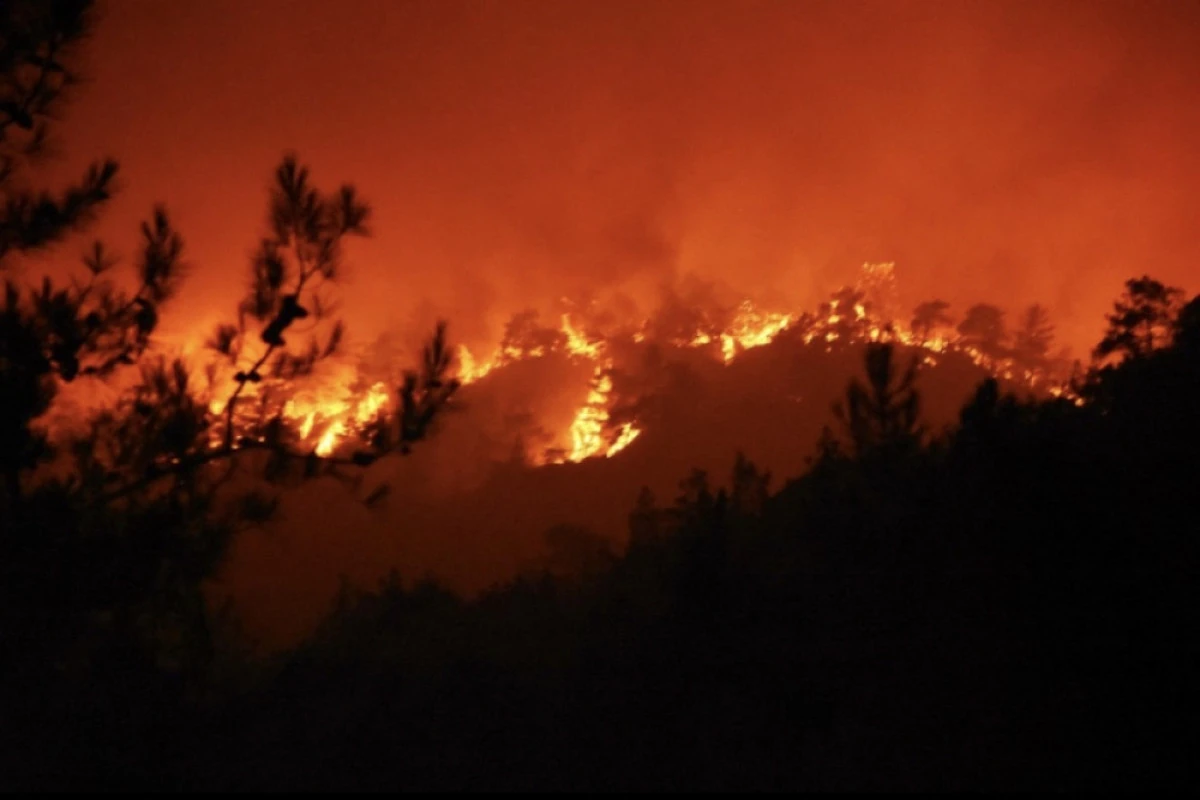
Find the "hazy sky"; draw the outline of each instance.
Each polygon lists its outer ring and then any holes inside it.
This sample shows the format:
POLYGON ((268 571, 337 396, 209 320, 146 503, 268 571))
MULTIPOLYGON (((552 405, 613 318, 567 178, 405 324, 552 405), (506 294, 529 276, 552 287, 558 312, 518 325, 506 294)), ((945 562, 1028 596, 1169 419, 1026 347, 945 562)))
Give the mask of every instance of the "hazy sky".
POLYGON ((354 249, 345 305, 360 338, 435 308, 449 314, 460 335, 479 342, 510 312, 560 295, 634 276, 652 283, 693 271, 796 301, 814 301, 864 261, 895 260, 906 299, 940 295, 959 306, 982 298, 1013 307, 1041 298, 1056 311, 1063 335, 1082 347, 1095 340, 1105 310, 1127 276, 1148 272, 1196 291, 1197 205, 1193 195, 1200 182, 1200 4, 1181 2, 910 2, 592 1, 210 0, 109 0, 89 54, 88 77, 61 129, 67 157, 56 169, 77 171, 89 158, 112 154, 123 162, 123 190, 101 228, 129 253, 136 223, 157 199, 167 203, 187 237, 195 270, 187 301, 174 310, 176 325, 194 325, 231 309, 242 288, 247 253, 262 230, 266 182, 284 150, 296 150, 327 186, 353 180, 375 207, 374 239, 354 249))
MULTIPOLYGON (((263 231, 267 182, 284 151, 296 150, 326 187, 352 180, 375 205, 374 238, 353 248, 343 306, 358 342, 439 312, 450 316, 453 336, 474 346, 495 341, 508 314, 570 294, 627 283, 643 291, 693 273, 781 303, 813 304, 868 261, 894 260, 906 303, 942 296, 958 308, 984 299, 1015 309, 1037 299, 1049 304, 1077 354, 1098 338, 1103 314, 1127 277, 1144 272, 1198 290, 1196 186, 1200 186, 1200 3, 1139 2, 808 2, 559 0, 536 2, 202 0, 109 0, 88 55, 87 77, 60 130, 65 156, 52 170, 64 178, 105 154, 123 161, 122 190, 97 231, 131 254, 138 222, 157 200, 167 204, 188 239, 193 278, 165 321, 177 331, 201 331, 232 312, 245 284, 247 254, 263 231)), ((724 472, 738 447, 780 476, 795 474, 846 375, 790 368, 793 351, 762 348, 704 382, 666 392, 640 441, 616 458, 562 468, 491 473, 491 445, 510 452, 514 434, 505 427, 508 391, 542 394, 571 413, 586 392, 584 369, 566 401, 545 389, 567 381, 540 361, 498 379, 413 458, 376 466, 396 470, 396 506, 369 515, 340 486, 318 485, 291 499, 273 533, 241 537, 226 576, 251 624, 287 636, 321 616, 344 573, 369 584, 394 565, 410 577, 430 568, 454 585, 479 587, 541 552, 547 525, 572 521, 616 537, 641 483, 668 492, 691 465, 724 472), (471 487, 438 501, 436 482, 471 487), (774 392, 746 391, 771 381, 774 392)), ((969 382, 960 382, 930 419, 951 420, 969 382)), ((936 407, 943 378, 926 395, 936 407)))

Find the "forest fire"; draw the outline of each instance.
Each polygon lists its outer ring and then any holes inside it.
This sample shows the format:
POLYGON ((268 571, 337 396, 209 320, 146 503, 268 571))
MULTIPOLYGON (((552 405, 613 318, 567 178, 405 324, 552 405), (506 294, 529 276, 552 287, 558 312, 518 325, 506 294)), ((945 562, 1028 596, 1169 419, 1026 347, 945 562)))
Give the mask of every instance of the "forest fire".
POLYGON ((900 792, 1173 789, 1195 783, 1194 724, 1200 551, 1193 529, 1200 461, 1200 304, 1194 188, 1200 180, 1200 3, 1118 0, 1063 3, 660 2, 211 0, 205 4, 47 0, 0 0, 0 761, 0 783, 17 791, 579 791, 900 792))
MULTIPOLYGON (((614 432, 608 429, 610 396, 612 389, 611 371, 613 367, 612 359, 605 355, 605 342, 589 337, 572 323, 570 315, 564 314, 561 318, 561 347, 571 358, 590 361, 595 364, 586 401, 576 412, 568 432, 569 442, 560 455, 556 452, 544 460, 548 463, 578 462, 596 456, 611 457, 625 448, 639 435, 640 430, 631 423, 625 423, 614 432)), ((524 358, 538 358, 547 354, 547 347, 537 347, 526 350, 501 347, 493 357, 483 362, 477 361, 467 346, 459 346, 460 379, 464 385, 469 385, 483 378, 499 366, 524 358)))
MULTIPOLYGON (((1061 364, 1044 359, 1037 363, 1019 363, 1015 354, 953 330, 946 320, 904 322, 894 318, 894 264, 864 264, 861 279, 854 287, 841 288, 813 314, 764 309, 745 299, 728 315, 723 329, 698 329, 687 337, 671 339, 670 346, 688 349, 708 348, 720 362, 728 366, 746 351, 773 343, 782 333, 790 331, 805 345, 826 349, 873 342, 890 342, 923 352, 919 362, 930 368, 951 352, 963 357, 995 377, 1054 396, 1071 396, 1061 364)), ((563 313, 556 329, 536 328, 530 316, 516 315, 525 325, 525 339, 508 335, 487 358, 479 358, 465 344, 456 348, 458 381, 466 388, 515 363, 560 354, 574 362, 591 364, 587 395, 573 413, 569 426, 555 434, 553 446, 529 456, 533 464, 561 464, 615 456, 635 441, 643 431, 637 420, 614 420, 613 345, 622 336, 633 347, 653 343, 648 319, 635 332, 603 337, 589 330, 585 322, 563 313)), ((397 399, 383 381, 365 381, 355 369, 345 368, 326 378, 307 377, 293 382, 297 388, 281 405, 278 412, 304 447, 322 458, 331 456, 368 437, 371 426, 397 399)))
POLYGON ((723 360, 728 364, 742 351, 768 344, 780 333, 789 327, 795 320, 788 314, 763 312, 756 308, 748 300, 739 305, 738 312, 728 330, 722 333, 720 338, 723 360))
POLYGON ((294 422, 299 421, 298 433, 303 441, 311 441, 316 437, 315 454, 324 457, 331 455, 347 435, 356 429, 360 430, 374 421, 390 402, 390 394, 383 382, 377 382, 359 396, 353 399, 348 392, 342 397, 330 398, 301 396, 288 400, 283 409, 284 416, 294 422))

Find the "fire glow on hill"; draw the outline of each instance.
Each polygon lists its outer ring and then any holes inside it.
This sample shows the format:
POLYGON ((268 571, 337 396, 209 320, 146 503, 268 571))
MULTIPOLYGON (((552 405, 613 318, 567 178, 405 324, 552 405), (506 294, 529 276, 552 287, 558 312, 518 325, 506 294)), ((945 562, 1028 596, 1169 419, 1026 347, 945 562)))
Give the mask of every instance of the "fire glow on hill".
MULTIPOLYGON (((894 264, 865 264, 857 285, 839 290, 813 314, 764 309, 745 300, 720 323, 702 321, 684 335, 661 336, 649 319, 604 336, 587 331, 585 324, 570 313, 561 314, 557 330, 542 329, 538 335, 518 342, 506 340, 487 356, 481 358, 464 345, 457 348, 457 378, 466 388, 517 362, 557 355, 591 366, 590 388, 567 428, 556 433, 554 446, 530 458, 536 464, 552 464, 615 456, 634 442, 643 431, 637 421, 613 419, 613 349, 617 344, 632 346, 653 342, 676 348, 703 349, 727 365, 748 350, 766 345, 787 331, 806 345, 823 347, 870 342, 889 342, 923 351, 922 364, 932 365, 949 352, 964 355, 990 374, 1033 390, 1058 395, 1067 391, 1059 364, 1023 362, 1012 353, 953 331, 944 319, 904 323, 896 317, 894 264)), ((275 410, 304 448, 323 458, 352 450, 397 402, 385 381, 365 381, 359 371, 344 364, 333 376, 299 378, 275 410)), ((209 409, 218 415, 224 412, 223 402, 215 399, 209 409)), ((263 413, 247 402, 244 413, 263 413)))

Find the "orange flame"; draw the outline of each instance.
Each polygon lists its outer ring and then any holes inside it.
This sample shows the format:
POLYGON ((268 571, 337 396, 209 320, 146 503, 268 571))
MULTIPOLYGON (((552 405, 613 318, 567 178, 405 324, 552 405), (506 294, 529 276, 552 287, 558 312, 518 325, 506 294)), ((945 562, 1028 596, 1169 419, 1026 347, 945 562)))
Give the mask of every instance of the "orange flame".
POLYGON ((336 452, 349 436, 362 430, 372 422, 385 410, 391 399, 387 386, 382 382, 377 382, 356 397, 350 388, 353 384, 352 378, 342 383, 332 381, 320 386, 315 390, 302 391, 285 403, 282 412, 283 417, 297 424, 296 431, 301 441, 312 447, 317 456, 327 457, 336 452))
POLYGON ((611 457, 626 448, 641 432, 631 423, 624 424, 616 436, 610 440, 610 434, 607 430, 610 417, 610 397, 613 386, 610 371, 613 366, 612 359, 605 355, 605 342, 591 340, 572 325, 569 314, 562 316, 562 330, 566 336, 566 348, 570 354, 596 362, 588 395, 584 405, 578 409, 569 429, 571 447, 564 460, 572 462, 579 462, 596 456, 611 457))
MULTIPOLYGON (((899 322, 869 318, 880 302, 890 305, 889 293, 894 287, 893 264, 866 264, 863 269, 866 300, 841 308, 837 298, 830 300, 825 317, 810 323, 802 335, 805 343, 823 343, 828 350, 842 337, 871 342, 890 341, 925 351, 920 363, 932 366, 946 353, 957 352, 996 376, 1034 386, 1047 378, 1035 371, 1018 369, 1013 359, 993 357, 942 334, 919 336, 899 322)), ((612 360, 606 340, 592 337, 566 314, 561 317, 562 344, 549 346, 594 364, 588 394, 559 440, 564 446, 546 460, 556 463, 577 462, 596 457, 612 457, 629 446, 642 432, 635 420, 615 426, 611 421, 613 400, 612 360)), ((357 396, 350 390, 357 376, 352 370, 312 391, 299 393, 284 404, 282 415, 294 423, 297 436, 322 457, 335 453, 349 437, 362 431, 385 409, 391 398, 385 385, 379 382, 357 396)), ((800 320, 790 313, 762 310, 747 300, 740 304, 726 329, 719 332, 700 330, 676 343, 681 346, 705 347, 719 343, 722 362, 729 364, 747 350, 767 345, 800 320)), ((475 383, 512 361, 547 356, 545 345, 526 350, 498 347, 489 359, 480 359, 465 345, 458 347, 459 379, 464 386, 475 383)), ((646 341, 647 322, 630 335, 634 343, 646 341)), ((1074 398, 1068 388, 1056 386, 1048 389, 1053 396, 1074 398)))

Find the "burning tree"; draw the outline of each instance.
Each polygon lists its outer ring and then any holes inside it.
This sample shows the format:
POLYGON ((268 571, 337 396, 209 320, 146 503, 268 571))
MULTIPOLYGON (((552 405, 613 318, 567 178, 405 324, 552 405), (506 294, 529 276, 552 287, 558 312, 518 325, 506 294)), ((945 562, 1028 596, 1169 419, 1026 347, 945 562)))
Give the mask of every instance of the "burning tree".
POLYGON ((916 308, 910 326, 919 346, 924 346, 930 339, 935 331, 952 325, 953 321, 947 312, 950 306, 947 302, 940 300, 933 300, 919 304, 916 308))
POLYGON ((850 287, 843 287, 833 293, 828 301, 820 306, 819 313, 827 329, 827 340, 845 342, 860 340, 866 336, 870 326, 865 293, 850 287))
POLYGON ((566 345, 567 337, 563 331, 541 324, 539 311, 529 309, 513 315, 506 324, 500 347, 501 358, 507 360, 517 360, 529 357, 537 357, 559 350, 566 345))
POLYGON ((884 324, 894 323, 899 313, 898 286, 895 278, 895 262, 863 263, 856 289, 864 295, 867 306, 873 310, 875 316, 884 324))

